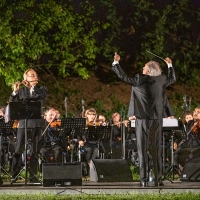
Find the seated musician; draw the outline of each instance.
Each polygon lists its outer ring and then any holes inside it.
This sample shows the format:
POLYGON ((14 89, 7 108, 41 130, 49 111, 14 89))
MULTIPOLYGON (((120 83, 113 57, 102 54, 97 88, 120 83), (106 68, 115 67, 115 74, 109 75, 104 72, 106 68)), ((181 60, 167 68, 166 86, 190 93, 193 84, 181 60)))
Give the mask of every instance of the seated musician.
POLYGON ((120 159, 122 156, 122 145, 121 140, 122 140, 121 117, 119 113, 118 112, 114 112, 112 115, 112 119, 111 124, 112 128, 111 129, 111 138, 110 143, 111 153, 109 156, 108 154, 108 158, 120 159))
POLYGON ((198 123, 200 119, 200 107, 196 107, 193 113, 193 117, 192 114, 192 112, 186 112, 183 116, 183 120, 182 120, 185 126, 186 138, 178 147, 174 155, 174 164, 179 167, 179 168, 181 172, 185 164, 188 160, 199 156, 200 154, 200 138, 199 136, 200 132, 200 128, 198 125, 198 123))
MULTIPOLYGON (((11 170, 12 160, 12 155, 14 152, 14 147, 15 143, 14 140, 15 132, 14 134, 14 129, 11 129, 11 131, 9 135, 5 135, 5 137, 2 133, 1 141, 0 158, 1 166, 4 167, 4 164, 7 163, 9 167, 9 171, 11 170)), ((5 123, 5 115, 6 108, 5 106, 1 106, 0 109, 0 121, 3 123, 5 123)), ((16 128, 14 127, 17 123, 16 119, 15 122, 14 121, 13 128, 16 128)), ((0 180, 0 184, 1 186, 1 182, 0 180)))
MULTIPOLYGON (((86 160, 88 163, 89 166, 90 164, 90 160, 95 159, 97 158, 98 154, 98 152, 97 143, 94 142, 89 139, 91 138, 86 138, 86 136, 81 136, 83 137, 79 138, 79 143, 80 149, 81 151, 86 153, 86 160)), ((97 122, 96 121, 97 117, 97 113, 95 109, 93 108, 89 108, 91 109, 86 110, 85 114, 86 120, 86 126, 96 126, 97 122)))
MULTIPOLYGON (((0 120, 2 121, 3 120, 4 122, 5 108, 6 107, 1 107, 0 110, 0 120)), ((4 156, 2 146, 1 146, 0 153, 0 158, 1 166, 3 164, 4 156)), ((3 181, 1 177, 1 173, 0 175, 0 187, 3 183, 3 181)), ((0 144, 0 145, 2 145, 2 143, 0 144)))
MULTIPOLYGON (((184 131, 187 132, 187 130, 186 130, 188 122, 190 121, 191 124, 192 121, 190 120, 193 120, 193 112, 191 111, 186 111, 183 116, 182 121, 183 127, 184 125, 184 131)), ((197 115, 195 114, 194 114, 195 116, 197 115)))
POLYGON ((108 123, 104 114, 99 114, 98 118, 99 126, 107 126, 108 124, 108 123))
POLYGON ((66 147, 64 138, 59 127, 60 127, 61 123, 59 120, 60 116, 60 113, 56 110, 53 108, 49 108, 51 109, 46 110, 43 124, 43 129, 44 129, 41 141, 42 148, 40 149, 40 153, 43 158, 45 158, 46 163, 47 162, 51 162, 50 161, 49 155, 48 157, 47 154, 49 151, 53 151, 54 153, 54 161, 56 162, 60 162, 62 161, 61 157, 61 153, 64 152, 65 154, 66 150, 66 147), (60 158, 59 156, 60 154, 60 158))

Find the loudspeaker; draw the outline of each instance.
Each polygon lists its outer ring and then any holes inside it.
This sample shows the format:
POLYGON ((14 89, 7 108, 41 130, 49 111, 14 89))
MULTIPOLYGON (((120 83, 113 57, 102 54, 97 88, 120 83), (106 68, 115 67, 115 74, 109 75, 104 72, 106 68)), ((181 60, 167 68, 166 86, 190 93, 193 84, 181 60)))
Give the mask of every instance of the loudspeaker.
POLYGON ((43 163, 42 167, 43 179, 43 185, 44 187, 53 186, 70 186, 72 185, 77 186, 81 186, 82 184, 82 170, 81 163, 43 163))
POLYGON ((200 181, 200 157, 196 158, 188 160, 184 166, 183 170, 181 174, 180 179, 182 181, 200 181))
POLYGON ((90 181, 99 182, 131 182, 133 181, 132 174, 130 168, 127 163, 126 160, 122 159, 95 159, 90 162, 90 181))

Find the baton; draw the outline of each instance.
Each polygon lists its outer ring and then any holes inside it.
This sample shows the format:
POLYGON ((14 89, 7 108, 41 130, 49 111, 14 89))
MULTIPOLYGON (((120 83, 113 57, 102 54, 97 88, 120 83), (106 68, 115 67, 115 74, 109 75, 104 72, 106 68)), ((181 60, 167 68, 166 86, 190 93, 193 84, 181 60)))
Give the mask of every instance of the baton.
POLYGON ((165 59, 151 52, 147 50, 146 49, 147 52, 163 60, 164 62, 165 60, 165 59))

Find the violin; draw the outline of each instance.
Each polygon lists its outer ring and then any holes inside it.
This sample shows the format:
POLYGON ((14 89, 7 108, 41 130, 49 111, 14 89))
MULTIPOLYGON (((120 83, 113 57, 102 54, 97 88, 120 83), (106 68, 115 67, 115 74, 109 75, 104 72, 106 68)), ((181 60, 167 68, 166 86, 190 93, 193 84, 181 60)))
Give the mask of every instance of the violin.
POLYGON ((195 134, 199 134, 200 130, 200 120, 198 120, 191 128, 191 129, 195 134))
POLYGON ((61 121, 54 121, 50 123, 50 127, 60 127, 61 125, 61 121))
POLYGON ((18 120, 14 120, 13 127, 11 128, 18 128, 19 124, 19 121, 18 120))
POLYGON ((124 124, 127 128, 130 121, 129 120, 125 120, 121 122, 119 122, 112 124, 112 126, 116 126, 120 127, 121 124, 124 124))
POLYGON ((87 126, 100 126, 100 123, 97 121, 92 121, 88 123, 87 126))

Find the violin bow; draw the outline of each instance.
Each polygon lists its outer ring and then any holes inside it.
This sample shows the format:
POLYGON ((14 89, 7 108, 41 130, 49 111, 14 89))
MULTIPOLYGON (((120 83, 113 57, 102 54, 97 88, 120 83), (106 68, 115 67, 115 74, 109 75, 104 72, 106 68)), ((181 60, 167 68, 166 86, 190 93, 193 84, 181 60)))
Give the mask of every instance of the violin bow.
POLYGON ((64 101, 65 103, 65 118, 67 118, 67 97, 66 96, 64 101))
POLYGON ((85 102, 83 98, 82 98, 81 102, 82 106, 82 110, 81 117, 85 117, 83 116, 84 114, 85 109, 84 106, 84 102, 85 102))
POLYGON ((49 122, 42 134, 42 136, 43 136, 47 129, 53 121, 55 119, 56 115, 56 113, 50 122, 49 122))

